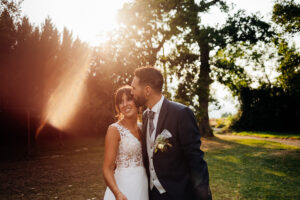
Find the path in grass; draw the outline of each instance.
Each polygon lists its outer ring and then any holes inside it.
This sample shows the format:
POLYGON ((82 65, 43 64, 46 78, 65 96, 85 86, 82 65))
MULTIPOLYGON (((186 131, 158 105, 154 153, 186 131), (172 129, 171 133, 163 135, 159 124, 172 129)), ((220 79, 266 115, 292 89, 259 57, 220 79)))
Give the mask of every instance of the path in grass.
POLYGON ((277 142, 282 144, 296 146, 296 147, 300 147, 300 140, 292 139, 288 139, 274 138, 270 138, 254 136, 247 136, 227 134, 214 134, 217 135, 219 137, 226 138, 231 139, 229 138, 236 139, 249 139, 264 140, 268 141, 277 142))

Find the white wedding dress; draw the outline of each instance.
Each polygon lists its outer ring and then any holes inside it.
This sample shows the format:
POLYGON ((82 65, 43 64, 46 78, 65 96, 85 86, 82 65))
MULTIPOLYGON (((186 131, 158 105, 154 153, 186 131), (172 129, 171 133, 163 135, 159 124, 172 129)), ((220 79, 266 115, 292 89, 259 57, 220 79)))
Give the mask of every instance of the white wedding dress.
MULTIPOLYGON (((126 196, 128 200, 148 200, 148 182, 146 172, 143 164, 142 153, 142 148, 141 143, 127 128, 115 122, 112 126, 116 127, 120 134, 120 140, 118 153, 116 159, 116 167, 114 176, 118 187, 121 192, 126 196)), ((115 197, 109 188, 107 187, 104 197, 104 200, 115 200, 115 197)))

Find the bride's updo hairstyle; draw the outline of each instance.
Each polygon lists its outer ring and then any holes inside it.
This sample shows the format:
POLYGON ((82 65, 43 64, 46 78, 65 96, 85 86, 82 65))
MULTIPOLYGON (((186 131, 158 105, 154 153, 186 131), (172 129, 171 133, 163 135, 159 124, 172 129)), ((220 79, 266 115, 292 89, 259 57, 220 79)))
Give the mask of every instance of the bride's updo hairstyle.
POLYGON ((124 85, 126 86, 123 86, 117 89, 114 96, 115 105, 115 109, 117 113, 117 116, 116 116, 119 120, 121 117, 121 113, 119 108, 119 104, 123 103, 122 102, 122 98, 124 93, 127 96, 128 100, 132 100, 133 99, 133 95, 131 93, 131 87, 128 85, 124 85))

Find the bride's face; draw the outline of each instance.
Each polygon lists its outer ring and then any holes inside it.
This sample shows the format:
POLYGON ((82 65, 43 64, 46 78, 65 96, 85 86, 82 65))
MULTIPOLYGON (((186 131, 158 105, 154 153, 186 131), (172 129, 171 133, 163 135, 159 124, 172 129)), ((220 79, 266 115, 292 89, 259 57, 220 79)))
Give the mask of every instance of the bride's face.
POLYGON ((137 115, 138 113, 137 108, 133 99, 134 98, 130 98, 125 94, 123 94, 121 103, 117 106, 119 106, 120 113, 121 112, 125 118, 128 117, 132 117, 137 115))

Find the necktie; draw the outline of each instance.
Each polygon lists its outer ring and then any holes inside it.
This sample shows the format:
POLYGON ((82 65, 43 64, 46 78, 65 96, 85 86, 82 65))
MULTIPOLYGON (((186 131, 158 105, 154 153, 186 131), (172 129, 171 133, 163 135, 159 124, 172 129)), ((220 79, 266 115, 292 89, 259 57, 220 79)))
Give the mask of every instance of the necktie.
POLYGON ((150 111, 147 112, 147 115, 149 123, 149 133, 151 137, 153 130, 154 132, 154 125, 153 121, 155 112, 154 112, 150 110, 150 111))

